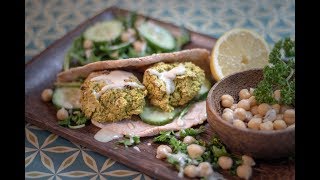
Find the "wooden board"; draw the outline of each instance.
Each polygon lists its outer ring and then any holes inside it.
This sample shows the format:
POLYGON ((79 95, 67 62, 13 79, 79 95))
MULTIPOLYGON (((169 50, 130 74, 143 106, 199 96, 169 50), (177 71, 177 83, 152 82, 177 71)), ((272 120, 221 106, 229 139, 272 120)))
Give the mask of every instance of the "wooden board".
MULTIPOLYGON (((153 178, 162 179, 177 179, 178 172, 169 164, 161 160, 155 159, 157 144, 152 143, 152 137, 148 138, 141 138, 142 142, 138 146, 141 151, 140 153, 133 149, 115 145, 116 140, 106 143, 99 142, 94 139, 94 134, 100 129, 92 125, 80 129, 74 130, 62 127, 57 124, 55 107, 50 103, 46 103, 42 101, 40 95, 43 89, 48 88, 53 88, 53 83, 56 78, 56 74, 62 70, 62 66, 65 53, 70 46, 73 39, 79 35, 89 26, 98 21, 111 19, 118 15, 125 15, 129 13, 128 11, 112 7, 105 10, 81 24, 75 29, 60 39, 55 42, 25 65, 25 120, 33 124, 69 140, 75 143, 79 144, 122 163, 136 170, 144 173, 153 178), (146 145, 150 142, 151 146, 146 145)), ((295 179, 294 162, 290 162, 285 159, 281 159, 276 161, 258 161, 254 169, 253 179, 295 179)), ((191 35, 191 42, 183 48, 188 49, 198 47, 208 49, 210 52, 216 41, 214 38, 194 32, 190 31, 191 35)), ((179 32, 179 28, 171 24, 159 21, 149 18, 169 30, 176 36, 179 32)), ((205 124, 207 131, 201 136, 205 139, 209 139, 213 134, 212 130, 206 122, 205 124)), ((225 171, 219 171, 228 179, 238 179, 232 175, 225 171)))

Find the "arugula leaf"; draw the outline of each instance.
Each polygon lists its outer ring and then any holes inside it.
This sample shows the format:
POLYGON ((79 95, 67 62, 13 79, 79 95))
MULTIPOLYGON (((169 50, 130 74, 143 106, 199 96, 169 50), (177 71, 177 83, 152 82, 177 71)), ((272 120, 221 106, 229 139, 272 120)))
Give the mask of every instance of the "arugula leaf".
POLYGON ((135 145, 140 143, 140 137, 138 136, 126 136, 125 139, 118 141, 117 144, 122 144, 127 148, 129 146, 135 145))

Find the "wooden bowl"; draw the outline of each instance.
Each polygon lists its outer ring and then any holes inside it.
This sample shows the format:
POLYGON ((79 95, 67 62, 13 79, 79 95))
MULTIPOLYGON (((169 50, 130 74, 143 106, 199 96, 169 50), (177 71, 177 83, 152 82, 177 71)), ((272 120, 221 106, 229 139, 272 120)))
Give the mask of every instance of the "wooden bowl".
POLYGON ((248 129, 241 129, 222 119, 221 117, 223 109, 220 102, 220 97, 224 94, 231 94, 237 103, 240 99, 238 94, 241 89, 247 88, 255 88, 259 81, 263 80, 263 73, 262 69, 252 69, 227 76, 215 84, 208 93, 206 104, 206 108, 208 117, 207 120, 215 132, 230 151, 235 153, 246 154, 258 159, 273 159, 290 156, 295 152, 295 128, 287 128, 283 130, 265 131, 248 129))

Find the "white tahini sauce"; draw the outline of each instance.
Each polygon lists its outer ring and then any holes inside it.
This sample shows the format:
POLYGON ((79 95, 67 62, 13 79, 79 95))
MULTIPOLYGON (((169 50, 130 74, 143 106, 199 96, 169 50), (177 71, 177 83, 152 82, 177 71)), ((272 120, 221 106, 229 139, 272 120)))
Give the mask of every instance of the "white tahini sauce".
POLYGON ((182 178, 184 173, 184 168, 186 164, 186 161, 192 161, 186 154, 179 152, 176 154, 172 154, 168 153, 168 157, 169 155, 172 159, 173 158, 179 162, 179 170, 178 177, 182 178))
POLYGON ((116 70, 114 71, 112 71, 108 74, 103 74, 95 77, 90 80, 91 81, 103 81, 107 84, 99 91, 101 92, 93 92, 97 99, 98 98, 107 90, 110 89, 122 89, 126 86, 136 87, 140 88, 144 88, 145 87, 141 85, 136 82, 127 82, 125 81, 129 80, 130 76, 134 76, 132 73, 124 71, 116 70))
POLYGON ((138 146, 135 146, 132 148, 139 152, 141 152, 138 146))
POLYGON ((166 71, 159 73, 157 70, 151 69, 148 70, 151 75, 155 75, 161 80, 165 83, 166 87, 166 92, 168 95, 173 93, 175 89, 175 85, 173 81, 176 77, 178 75, 183 75, 185 73, 186 69, 183 64, 178 64, 180 65, 174 68, 169 71, 166 71))
POLYGON ((94 137, 97 141, 104 142, 109 142, 109 141, 123 137, 123 135, 110 130, 110 129, 103 128, 101 129, 96 133, 94 137))

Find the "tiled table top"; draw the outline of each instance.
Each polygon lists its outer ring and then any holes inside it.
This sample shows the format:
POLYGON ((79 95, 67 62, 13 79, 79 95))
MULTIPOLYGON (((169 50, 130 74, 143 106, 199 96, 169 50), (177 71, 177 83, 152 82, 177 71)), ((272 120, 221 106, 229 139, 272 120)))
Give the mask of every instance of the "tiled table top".
MULTIPOLYGON (((189 0, 185 1, 173 0, 167 3, 162 1, 150 0, 138 0, 131 1, 127 0, 111 0, 107 1, 95 0, 58 0, 54 1, 36 0, 25 0, 25 63, 57 39, 61 37, 74 28, 79 24, 89 18, 106 8, 113 5, 130 10, 165 21, 173 23, 178 25, 182 24, 191 30, 206 34, 218 38, 227 30, 237 27, 249 28, 256 31, 264 37, 271 47, 278 39, 289 36, 295 38, 295 4, 294 0, 286 0, 282 1, 274 0, 249 0, 245 1, 231 0, 227 1, 221 0, 199 0, 195 1, 189 0)), ((25 130, 25 173, 26 179, 36 178, 43 179, 149 179, 154 177, 149 177, 141 173, 137 170, 131 169, 120 163, 64 139, 30 124, 26 123, 25 130)))

